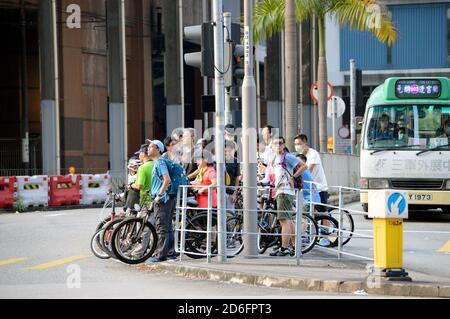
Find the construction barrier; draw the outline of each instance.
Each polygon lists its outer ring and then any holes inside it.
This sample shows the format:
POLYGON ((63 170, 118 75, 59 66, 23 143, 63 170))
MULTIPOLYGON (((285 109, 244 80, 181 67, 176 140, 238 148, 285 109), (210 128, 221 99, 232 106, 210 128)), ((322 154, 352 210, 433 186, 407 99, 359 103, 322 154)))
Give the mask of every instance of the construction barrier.
POLYGON ((80 205, 81 187, 81 175, 66 175, 64 176, 49 176, 49 200, 48 205, 51 206, 74 205, 80 205))
POLYGON ((80 204, 85 205, 99 204, 104 203, 107 196, 109 185, 109 174, 97 174, 93 175, 83 174, 81 176, 81 181, 82 187, 80 204))
POLYGON ((0 208, 9 208, 13 207, 15 199, 16 195, 17 197, 16 188, 17 186, 15 177, 0 177, 0 208))
POLYGON ((18 193, 18 197, 16 200, 21 202, 25 207, 29 207, 48 206, 49 194, 48 196, 49 189, 48 180, 48 176, 41 176, 17 176, 18 193))

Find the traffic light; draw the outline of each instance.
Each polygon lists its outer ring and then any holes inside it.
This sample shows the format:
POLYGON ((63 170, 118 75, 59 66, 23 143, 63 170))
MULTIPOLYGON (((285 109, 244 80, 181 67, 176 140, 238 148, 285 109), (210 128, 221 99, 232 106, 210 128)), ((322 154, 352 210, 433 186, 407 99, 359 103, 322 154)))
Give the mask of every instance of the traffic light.
POLYGON ((201 25, 197 25, 184 27, 184 39, 187 41, 201 46, 201 51, 197 52, 193 52, 184 54, 184 59, 186 64, 200 69, 203 76, 214 77, 214 49, 213 26, 210 22, 206 22, 201 25))
POLYGON ((242 79, 244 76, 244 45, 238 44, 233 44, 233 77, 236 79, 242 79))
MULTIPOLYGON (((184 27, 184 39, 189 42, 201 46, 201 51, 188 53, 184 54, 184 60, 186 64, 200 69, 203 76, 211 77, 215 77, 214 58, 214 24, 211 22, 205 22, 200 25, 197 25, 184 27)), ((228 50, 232 49, 233 55, 235 50, 235 46, 242 46, 233 44, 240 41, 240 25, 237 23, 231 23, 231 33, 230 31, 231 42, 225 43, 224 48, 224 69, 225 86, 227 86, 228 71, 234 69, 234 62, 229 60, 230 55, 228 50)), ((226 29, 225 32, 229 32, 226 29)), ((242 56, 243 54, 243 48, 242 50, 242 56)))

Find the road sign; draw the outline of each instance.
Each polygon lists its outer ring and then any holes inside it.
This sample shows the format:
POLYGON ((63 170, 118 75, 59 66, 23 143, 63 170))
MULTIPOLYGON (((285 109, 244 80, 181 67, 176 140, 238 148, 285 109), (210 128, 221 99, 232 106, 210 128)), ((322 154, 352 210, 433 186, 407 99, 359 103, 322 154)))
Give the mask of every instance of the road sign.
POLYGON ((341 98, 337 96, 332 96, 332 98, 328 100, 327 107, 327 117, 332 118, 334 113, 336 119, 340 117, 344 114, 345 110, 345 103, 342 98, 341 98), (333 106, 334 103, 334 108, 333 106))
POLYGON ((368 190, 369 217, 374 218, 392 219, 397 219, 399 218, 404 219, 408 218, 408 205, 407 192, 403 191, 386 189, 376 190, 368 190))
POLYGON ((405 197, 400 193, 396 192, 391 194, 388 198, 387 205, 388 213, 400 217, 405 213, 407 206, 405 197))
MULTIPOLYGON (((316 102, 318 102, 318 82, 316 81, 311 85, 310 92, 311 98, 316 102)), ((328 87, 327 100, 330 100, 332 97, 334 93, 334 89, 332 85, 328 82, 327 83, 328 87)))

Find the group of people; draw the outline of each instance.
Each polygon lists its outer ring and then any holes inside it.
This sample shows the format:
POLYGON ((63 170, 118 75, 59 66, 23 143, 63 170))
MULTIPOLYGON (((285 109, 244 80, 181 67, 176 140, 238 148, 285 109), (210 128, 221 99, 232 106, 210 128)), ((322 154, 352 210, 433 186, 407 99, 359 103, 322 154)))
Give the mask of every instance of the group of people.
MULTIPOLYGON (((298 205, 305 205, 304 210, 309 210, 309 202, 320 203, 314 207, 320 212, 325 212, 327 208, 319 204, 327 204, 328 196, 328 190, 326 178, 319 153, 308 145, 308 137, 304 134, 297 135, 294 139, 295 151, 291 153, 287 147, 284 137, 278 136, 273 136, 273 127, 267 125, 262 132, 262 140, 258 140, 258 179, 261 184, 269 184, 273 186, 272 197, 276 199, 277 215, 281 228, 281 246, 274 249, 269 255, 274 256, 295 255, 294 237, 290 234, 295 234, 295 228, 293 220, 294 202, 296 189, 302 188, 303 198, 303 203, 295 203, 298 205)), ((330 244, 326 238, 322 238, 321 245, 326 246, 330 244)))
MULTIPOLYGON (((382 113, 377 121, 377 125, 370 130, 369 134, 369 138, 374 141, 385 140, 394 140, 401 144, 407 144, 409 143, 408 139, 414 137, 414 131, 405 124, 404 120, 400 120, 396 123, 392 123, 388 114, 382 113)), ((441 121, 441 126, 436 130, 435 135, 436 138, 450 138, 450 118, 443 118, 441 121)))
MULTIPOLYGON (((214 157, 214 137, 199 139, 195 144, 195 129, 187 128, 168 136, 163 141, 147 139, 129 161, 128 192, 125 207, 132 207, 137 203, 144 205, 153 202, 156 228, 158 236, 157 253, 149 261, 158 262, 176 258, 172 223, 172 219, 175 209, 176 193, 168 191, 171 180, 168 167, 173 162, 182 166, 192 188, 195 192, 199 208, 208 208, 208 191, 211 186, 212 206, 217 208, 217 193, 214 187, 217 183, 217 172, 214 157)), ((328 194, 327 183, 319 153, 315 150, 309 147, 307 135, 301 134, 295 137, 295 152, 291 153, 286 147, 284 138, 273 134, 273 127, 268 125, 262 129, 262 136, 258 138, 258 182, 274 185, 273 195, 276 200, 279 220, 282 230, 282 245, 272 252, 271 256, 284 256, 292 252, 294 240, 288 234, 294 234, 293 208, 295 188, 302 187, 304 202, 327 203, 328 194), (316 183, 312 188, 311 193, 311 181, 316 183)), ((225 128, 225 173, 227 210, 232 211, 237 200, 237 193, 242 174, 237 154, 239 147, 237 135, 234 126, 228 124, 225 128)), ((146 248, 143 245, 131 253, 138 255, 146 248)), ((327 208, 317 205, 317 210, 322 211, 327 208)))

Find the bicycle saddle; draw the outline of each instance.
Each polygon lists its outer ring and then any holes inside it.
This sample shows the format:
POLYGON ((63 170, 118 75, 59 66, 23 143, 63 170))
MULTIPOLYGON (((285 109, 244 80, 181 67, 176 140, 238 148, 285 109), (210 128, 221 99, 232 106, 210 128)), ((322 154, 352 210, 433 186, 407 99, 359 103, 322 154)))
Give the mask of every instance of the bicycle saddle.
POLYGON ((188 197, 190 198, 187 198, 187 206, 192 207, 198 207, 198 203, 196 199, 192 197, 188 197))

